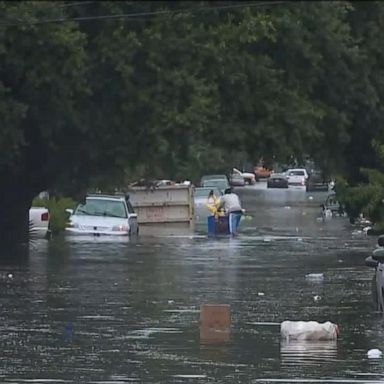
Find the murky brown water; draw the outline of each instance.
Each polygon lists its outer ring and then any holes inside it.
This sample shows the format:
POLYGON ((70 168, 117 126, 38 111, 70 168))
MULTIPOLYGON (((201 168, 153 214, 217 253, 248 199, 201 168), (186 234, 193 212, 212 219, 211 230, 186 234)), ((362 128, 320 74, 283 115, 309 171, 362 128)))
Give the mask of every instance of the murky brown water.
POLYGON ((6 383, 214 383, 278 383, 315 382, 371 383, 384 381, 384 360, 368 360, 366 354, 370 348, 384 349, 384 328, 380 315, 374 312, 370 292, 372 271, 364 265, 364 259, 374 246, 376 239, 353 234, 347 219, 337 218, 324 222, 316 220, 324 193, 308 194, 301 190, 266 190, 259 185, 239 192, 246 208, 253 219, 242 223, 240 237, 208 239, 200 226, 194 234, 178 236, 141 237, 130 242, 106 241, 99 239, 36 241, 31 244, 28 259, 0 264, 0 381, 6 383), (338 342, 304 343, 285 343, 280 340, 279 325, 282 320, 329 320, 339 324, 341 333, 338 342), (230 304, 232 321, 230 343, 223 345, 201 345, 199 337, 199 306, 203 303, 230 304), (311 273, 323 273, 324 279, 311 280, 305 277, 311 273))

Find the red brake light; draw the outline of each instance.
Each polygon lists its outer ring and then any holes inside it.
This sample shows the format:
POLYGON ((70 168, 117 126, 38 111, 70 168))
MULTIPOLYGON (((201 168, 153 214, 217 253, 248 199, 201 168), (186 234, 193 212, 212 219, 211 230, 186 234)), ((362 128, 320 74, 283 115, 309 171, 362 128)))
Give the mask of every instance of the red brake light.
POLYGON ((41 221, 49 221, 49 214, 50 213, 46 212, 42 214, 41 217, 41 221))

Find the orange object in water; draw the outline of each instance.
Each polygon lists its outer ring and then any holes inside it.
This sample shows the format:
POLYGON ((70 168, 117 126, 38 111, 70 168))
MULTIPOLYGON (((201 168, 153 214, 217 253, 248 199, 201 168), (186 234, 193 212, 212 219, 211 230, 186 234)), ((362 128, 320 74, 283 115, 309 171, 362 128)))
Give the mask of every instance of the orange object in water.
POLYGON ((229 341, 230 329, 230 306, 225 304, 204 304, 200 306, 200 338, 201 342, 208 343, 221 343, 229 341))

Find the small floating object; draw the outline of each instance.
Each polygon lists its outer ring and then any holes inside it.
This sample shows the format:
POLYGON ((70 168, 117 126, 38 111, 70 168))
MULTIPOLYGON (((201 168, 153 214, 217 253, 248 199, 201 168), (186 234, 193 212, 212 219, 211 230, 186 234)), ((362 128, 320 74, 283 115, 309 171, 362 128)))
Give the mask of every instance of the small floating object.
POLYGON ((305 276, 306 279, 311 280, 323 280, 324 278, 324 274, 322 273, 310 273, 305 276))
POLYGON ((14 274, 10 273, 6 276, 10 279, 13 279, 13 275, 14 274))
POLYGON ((286 206, 283 208, 287 209, 291 209, 291 207, 290 206, 286 206))
POLYGON ((266 295, 262 292, 258 292, 258 296, 263 296, 266 295))
POLYGON ((313 298, 315 302, 320 301, 321 300, 321 296, 317 295, 316 294, 313 298))
POLYGON ((313 200, 313 196, 309 196, 308 198, 309 200, 313 200))
POLYGON ((372 349, 367 352, 367 357, 370 358, 381 358, 382 356, 382 351, 378 349, 372 349))
POLYGON ((169 305, 174 304, 174 300, 168 300, 168 304, 171 304, 169 305))
POLYGON ((328 321, 324 323, 319 323, 315 321, 285 321, 281 323, 281 336, 289 340, 336 340, 339 333, 339 329, 337 325, 328 321))

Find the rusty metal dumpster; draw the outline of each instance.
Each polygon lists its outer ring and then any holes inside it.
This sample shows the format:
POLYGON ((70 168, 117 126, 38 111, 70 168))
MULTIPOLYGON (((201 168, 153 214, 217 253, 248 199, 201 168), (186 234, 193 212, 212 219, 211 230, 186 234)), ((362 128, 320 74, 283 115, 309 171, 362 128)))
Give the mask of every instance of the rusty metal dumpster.
POLYGON ((192 190, 192 186, 182 185, 172 185, 168 186, 161 186, 156 188, 138 187, 131 187, 128 191, 131 202, 138 216, 138 222, 140 226, 140 232, 147 227, 154 227, 158 229, 162 229, 189 230, 193 229, 194 221, 194 203, 192 190))

